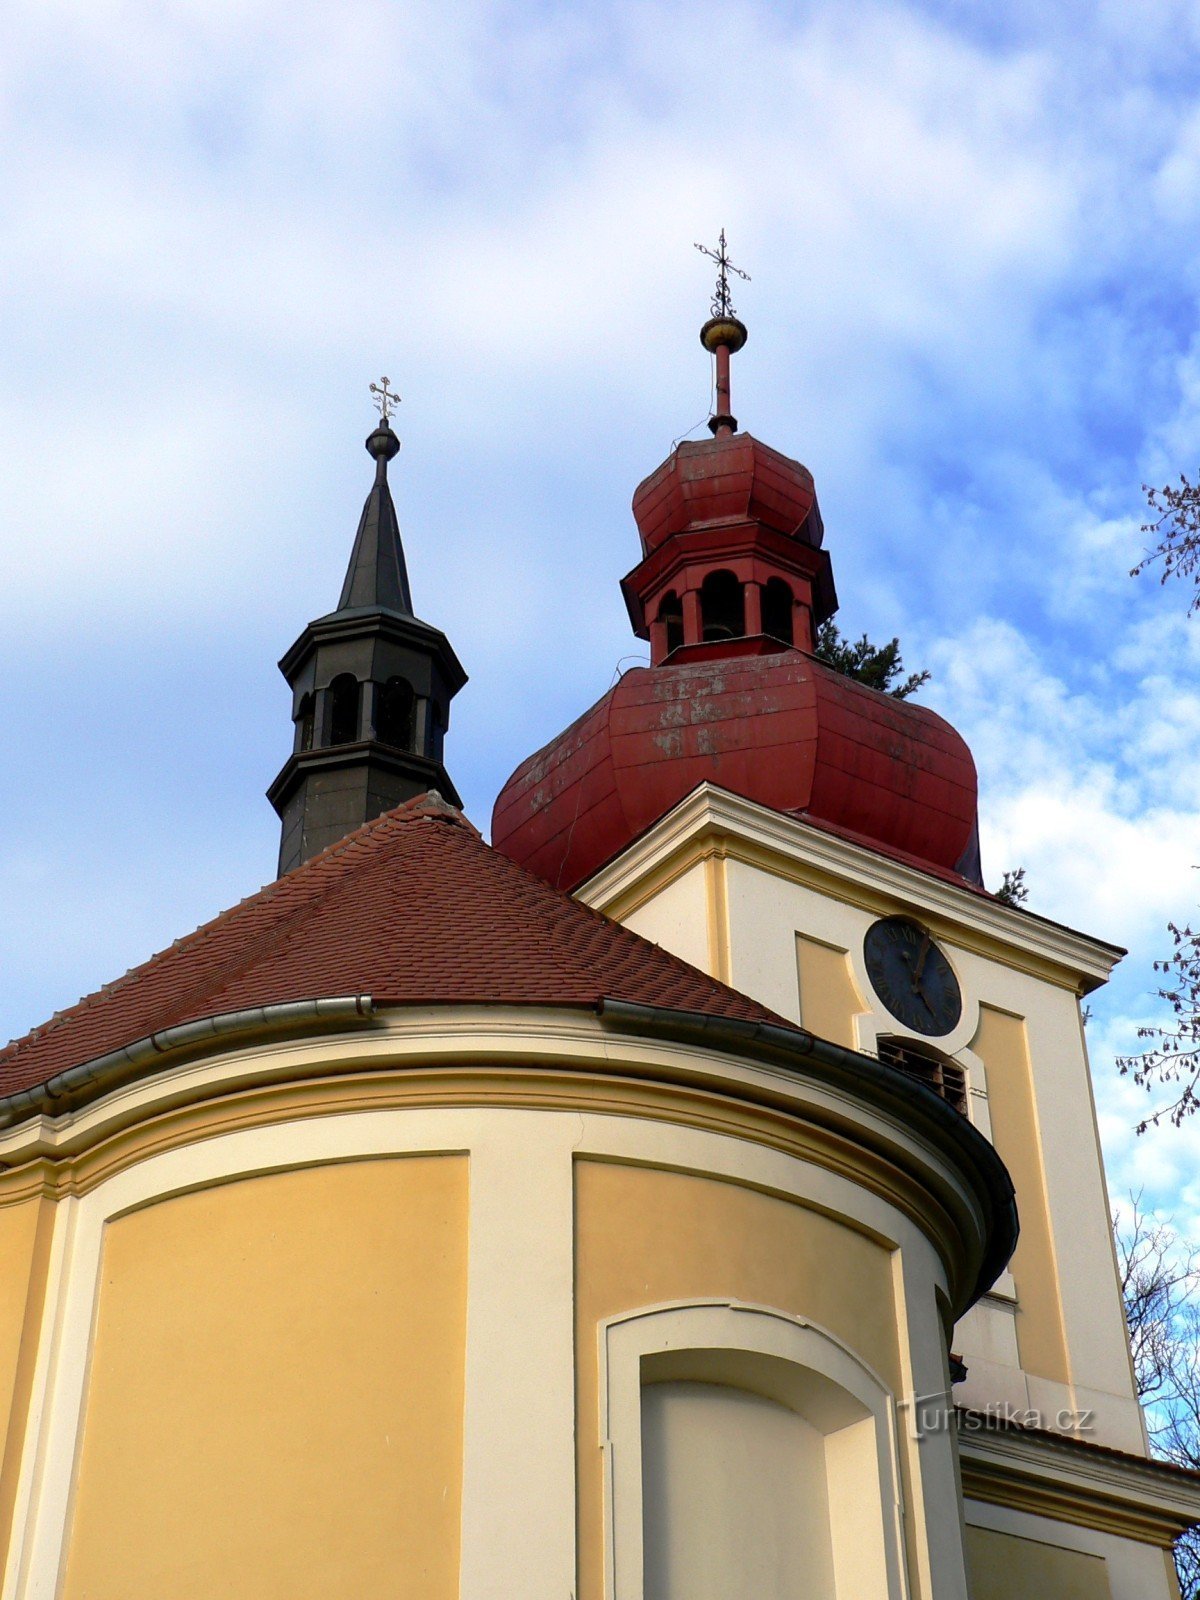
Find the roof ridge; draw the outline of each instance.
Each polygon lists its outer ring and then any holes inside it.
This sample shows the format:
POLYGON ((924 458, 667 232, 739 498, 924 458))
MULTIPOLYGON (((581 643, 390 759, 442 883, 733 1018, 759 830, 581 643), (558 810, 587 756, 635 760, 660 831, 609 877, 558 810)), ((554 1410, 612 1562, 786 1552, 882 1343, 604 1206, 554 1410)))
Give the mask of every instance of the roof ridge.
MULTIPOLYGON (((747 996, 652 940, 632 929, 572 894, 549 884, 531 869, 507 856, 493 846, 484 844, 493 858, 525 881, 531 901, 569 907, 589 920, 598 929, 602 929, 632 956, 640 947, 651 946, 661 961, 683 977, 698 978, 718 994, 731 996, 743 1002, 747 996)), ((542 937, 556 966, 562 971, 567 967, 552 936, 547 931, 542 937)), ((788 1028, 796 1025, 772 1009, 756 1002, 760 1009, 788 1028)))
MULTIPOLYGON (((297 882, 339 855, 351 852, 362 857, 348 869, 352 873, 361 870, 371 858, 362 848, 371 833, 387 831, 387 824, 436 819, 457 824, 479 837, 474 825, 432 789, 371 820, 326 847, 288 874, 270 881, 106 983, 53 1014, 50 1018, 0 1047, 0 1062, 15 1060, 23 1050, 140 977, 182 949, 196 949, 246 907, 254 903, 270 905, 289 892, 298 903, 269 922, 258 938, 253 939, 243 961, 231 963, 224 973, 227 983, 254 965, 260 956, 265 942, 287 930, 289 925, 332 892, 339 880, 330 874, 324 887, 301 897, 295 894, 297 882)), ((173 1013, 184 1010, 192 996, 211 986, 211 973, 205 973, 174 997, 173 1013)))
MULTIPOLYGON (((642 665, 632 667, 607 689, 595 702, 572 721, 562 732, 525 758, 508 781, 511 785, 518 775, 532 770, 542 757, 552 750, 559 752, 585 723, 596 715, 600 710, 615 694, 621 682, 632 673, 646 668, 642 665)), ((566 764, 577 751, 567 750, 559 754, 555 768, 566 764)))
MULTIPOLYGON (((325 858, 338 855, 345 844, 357 839, 359 843, 358 858, 344 873, 327 873, 324 888, 297 903, 288 913, 264 926, 259 935, 246 941, 242 948, 243 959, 232 961, 219 972, 221 990, 253 970, 265 956, 282 955, 298 925, 317 912, 320 905, 349 893, 354 878, 374 864, 374 852, 360 847, 366 842, 362 836, 370 832, 386 835, 412 822, 449 824, 482 841, 478 831, 459 811, 431 789, 372 820, 303 863, 287 876, 292 877, 325 858)), ((176 1011, 185 1010, 192 996, 213 991, 213 973, 206 973, 187 991, 179 997, 176 1011)))
POLYGON ((0 1086, 24 1089, 130 1041, 205 1017, 322 996, 370 993, 380 1006, 399 1007, 436 1003, 552 1006, 598 1011, 610 999, 786 1025, 788 1020, 543 880, 487 843, 455 807, 428 793, 372 820, 324 851, 0 1052, 0 1086))

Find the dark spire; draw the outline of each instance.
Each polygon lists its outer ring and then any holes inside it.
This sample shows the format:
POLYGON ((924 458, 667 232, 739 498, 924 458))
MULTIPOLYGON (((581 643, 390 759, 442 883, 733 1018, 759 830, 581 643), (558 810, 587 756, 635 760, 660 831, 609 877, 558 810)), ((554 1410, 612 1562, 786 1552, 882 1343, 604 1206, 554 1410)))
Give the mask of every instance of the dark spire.
POLYGON ((338 606, 339 611, 379 606, 409 616, 413 615, 412 602, 398 522, 387 478, 387 464, 400 450, 400 441, 384 420, 366 440, 365 446, 376 462, 375 480, 365 502, 338 606))
POLYGON ((390 426, 390 411, 399 401, 384 378, 381 386, 371 385, 382 419, 365 443, 376 464, 375 480, 365 503, 337 609, 309 624, 279 664, 293 692, 294 750, 267 793, 283 823, 278 871, 283 874, 381 813, 433 788, 456 805, 459 798, 443 764, 442 746, 452 698, 467 678, 444 634, 415 616, 386 466, 401 446, 390 426))

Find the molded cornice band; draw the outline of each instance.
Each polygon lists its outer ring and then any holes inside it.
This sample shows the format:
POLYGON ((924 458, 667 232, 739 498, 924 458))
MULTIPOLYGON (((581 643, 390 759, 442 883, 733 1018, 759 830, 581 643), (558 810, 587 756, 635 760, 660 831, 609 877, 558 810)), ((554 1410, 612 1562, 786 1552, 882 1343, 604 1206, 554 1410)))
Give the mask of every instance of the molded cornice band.
POLYGON ((785 1068, 819 1062, 829 1082, 850 1092, 855 1098, 880 1107, 945 1151, 949 1145, 955 1164, 977 1194, 988 1223, 986 1246, 972 1298, 986 1292, 1010 1259, 1020 1231, 1014 1189, 1008 1170, 990 1142, 962 1115, 930 1089, 876 1059, 822 1039, 801 1028, 721 1018, 702 1013, 671 1010, 606 998, 598 1008, 603 1024, 616 1030, 742 1055, 785 1068))

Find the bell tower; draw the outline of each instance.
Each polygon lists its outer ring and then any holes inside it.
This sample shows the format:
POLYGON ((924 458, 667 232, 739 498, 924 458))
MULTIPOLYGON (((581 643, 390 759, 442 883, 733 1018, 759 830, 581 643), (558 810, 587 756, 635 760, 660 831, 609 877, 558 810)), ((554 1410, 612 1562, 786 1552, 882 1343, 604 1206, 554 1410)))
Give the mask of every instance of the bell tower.
POLYGON ((415 616, 395 508, 388 483, 387 466, 401 448, 389 418, 398 400, 386 378, 371 388, 382 416, 364 444, 375 462, 375 480, 366 499, 337 608, 309 624, 278 664, 293 693, 294 749, 267 793, 283 825, 278 869, 281 876, 369 820, 432 788, 457 806, 460 800, 442 761, 450 701, 468 678, 444 634, 415 616))
POLYGON ((818 627, 838 609, 829 556, 822 548, 823 527, 812 477, 805 467, 738 429, 731 407, 730 360, 747 343, 748 331, 733 309, 728 274, 748 277, 728 259, 724 230, 715 251, 696 245, 719 266, 710 316, 700 331, 701 342, 715 360, 715 407, 708 424, 712 439, 682 443, 636 490, 632 504, 644 558, 622 581, 622 590, 635 635, 650 642, 652 664, 774 653, 787 646, 812 652, 818 627))
POLYGON ((977 785, 971 753, 957 732, 933 712, 854 682, 814 654, 818 628, 838 607, 813 476, 803 464, 738 430, 731 403, 730 362, 749 337, 731 302, 724 232, 717 251, 705 251, 719 266, 716 287, 700 337, 716 368, 709 440, 682 442, 637 488, 632 499, 642 558, 621 584, 634 633, 650 643, 650 665, 629 669, 588 712, 514 771, 495 802, 492 844, 557 887, 575 892, 700 785, 709 785, 978 884, 977 785))

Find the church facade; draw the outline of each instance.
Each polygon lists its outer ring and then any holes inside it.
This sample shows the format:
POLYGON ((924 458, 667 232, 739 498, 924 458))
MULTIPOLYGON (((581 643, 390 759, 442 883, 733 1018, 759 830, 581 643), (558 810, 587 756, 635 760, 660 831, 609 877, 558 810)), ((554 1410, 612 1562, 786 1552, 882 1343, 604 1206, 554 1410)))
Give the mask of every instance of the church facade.
POLYGON ((466 678, 446 637, 414 613, 386 471, 396 448, 386 409, 367 446, 377 465, 338 608, 308 626, 280 664, 293 692, 293 751, 269 793, 283 825, 278 880, 0 1054, 0 1545, 5 1600, 200 1600, 201 1596, 627 1600, 1170 1600, 1172 1539, 1200 1515, 1200 1481, 1150 1458, 1125 1338, 1080 1008, 1121 952, 988 895, 979 876, 974 765, 960 736, 932 712, 838 676, 812 653, 837 600, 812 475, 737 427, 729 403, 730 360, 747 335, 725 301, 701 334, 719 375, 711 439, 677 448, 634 495, 642 558, 623 583, 632 624, 652 656, 513 774, 496 802, 490 846, 461 813, 444 764, 450 701, 466 678))

